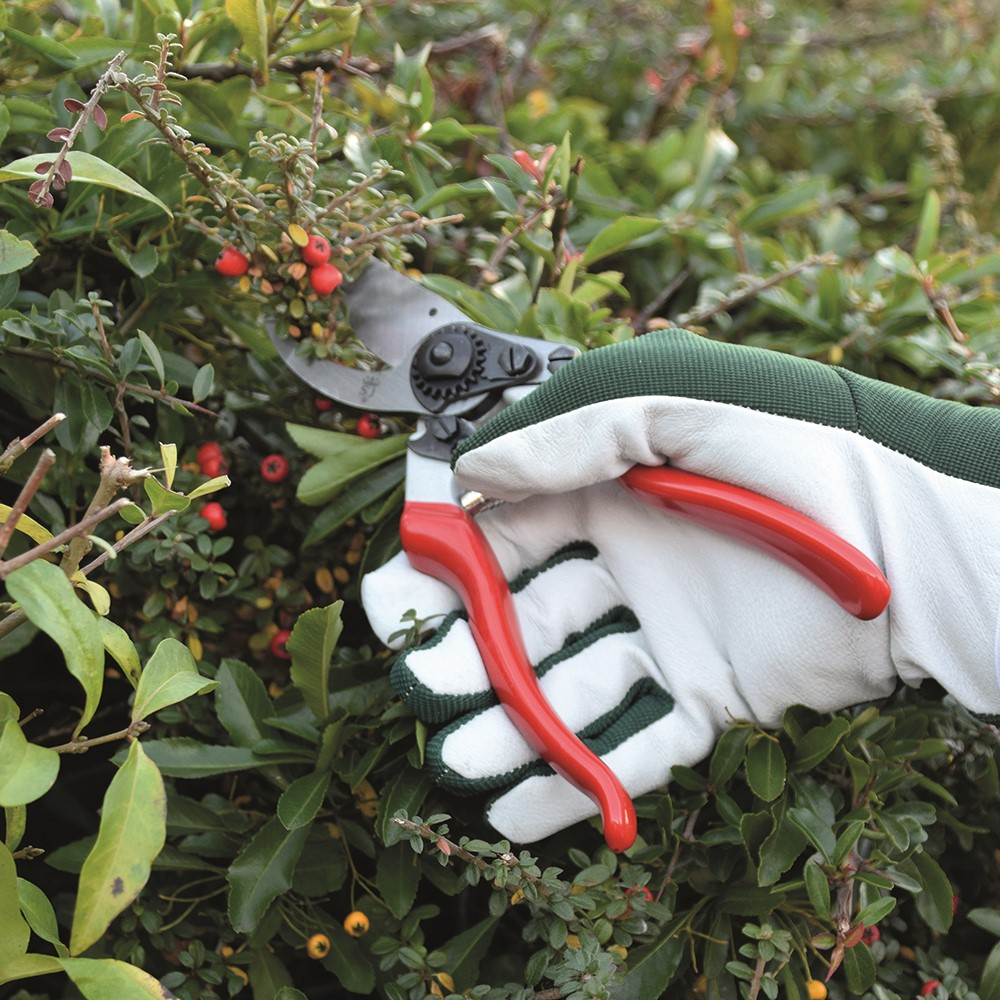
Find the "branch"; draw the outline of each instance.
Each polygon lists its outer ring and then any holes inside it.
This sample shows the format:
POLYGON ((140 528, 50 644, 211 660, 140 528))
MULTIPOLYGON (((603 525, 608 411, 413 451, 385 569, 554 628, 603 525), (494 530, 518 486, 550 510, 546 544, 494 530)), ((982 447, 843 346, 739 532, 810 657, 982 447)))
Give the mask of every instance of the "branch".
POLYGON ((33 444, 65 419, 66 415, 62 413, 55 413, 24 438, 14 438, 0 455, 0 474, 6 473, 17 458, 24 454, 33 444))
POLYGON ((130 742, 150 728, 150 724, 139 719, 118 732, 90 739, 85 736, 79 736, 66 743, 50 748, 59 754, 81 754, 86 752, 94 746, 125 740, 130 742))
POLYGON ((55 460, 55 453, 50 449, 46 448, 39 457, 32 471, 11 508, 11 512, 0 527, 0 560, 6 550, 18 522, 34 497, 45 475, 55 460))

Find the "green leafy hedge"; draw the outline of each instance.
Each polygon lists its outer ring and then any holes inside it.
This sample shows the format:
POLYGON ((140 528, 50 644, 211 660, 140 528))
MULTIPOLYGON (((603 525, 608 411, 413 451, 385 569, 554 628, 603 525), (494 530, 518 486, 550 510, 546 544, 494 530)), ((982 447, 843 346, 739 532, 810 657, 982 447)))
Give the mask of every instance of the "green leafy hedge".
POLYGON ((901 690, 884 702, 825 716, 793 708, 773 733, 736 720, 701 767, 675 769, 669 790, 639 799, 640 840, 621 858, 610 853, 590 823, 525 849, 494 840, 477 801, 443 796, 420 769, 428 733, 391 692, 388 655, 368 633, 357 581, 397 549, 407 422, 357 413, 305 392, 279 361, 270 336, 297 338, 304 352, 367 364, 333 296, 314 292, 300 251, 311 232, 329 238, 334 266, 349 276, 377 253, 489 326, 590 348, 670 325, 827 361, 931 393, 989 406, 1000 391, 996 282, 997 7, 970 5, 680 5, 614 0, 596 6, 517 0, 391 4, 239 0, 39 3, 15 0, 0 12, 0 424, 9 443, 0 456, 0 806, 0 986, 18 999, 253 996, 255 1000, 375 994, 394 1000, 456 994, 481 998, 834 997, 1000 997, 997 738, 936 692, 901 690), (226 278, 212 265, 224 247, 242 256, 246 273, 226 278))

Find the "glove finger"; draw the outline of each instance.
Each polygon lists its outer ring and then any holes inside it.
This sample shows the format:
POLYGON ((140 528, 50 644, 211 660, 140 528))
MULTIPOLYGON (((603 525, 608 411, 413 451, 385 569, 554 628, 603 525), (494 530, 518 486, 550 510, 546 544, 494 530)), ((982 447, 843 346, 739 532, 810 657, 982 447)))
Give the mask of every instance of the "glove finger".
MULTIPOLYGON (((667 783, 672 765, 692 765, 707 756, 714 742, 715 730, 711 725, 679 708, 661 715, 636 730, 634 718, 623 717, 618 728, 633 733, 601 755, 633 797, 653 791, 667 783)), ((529 843, 554 834, 577 822, 597 816, 597 808, 590 799, 558 774, 537 765, 533 772, 491 802, 486 811, 486 819, 502 836, 516 843, 529 843)), ((618 734, 609 731, 602 742, 611 744, 618 734)), ((636 707, 648 719, 649 706, 641 704, 636 707)))
MULTIPOLYGON (((593 559, 594 549, 580 549, 578 559, 563 551, 559 559, 521 576, 512 583, 514 606, 530 662, 541 677, 556 663, 613 631, 634 631, 639 627, 635 617, 617 601, 617 588, 606 570, 593 559)), ((422 721, 437 723, 496 704, 496 699, 470 627, 465 617, 453 612, 429 641, 399 657, 392 669, 392 685, 422 721)))
POLYGON ((361 584, 362 603, 373 631, 383 643, 394 649, 400 649, 409 639, 407 632, 413 623, 402 618, 405 613, 413 610, 418 621, 427 621, 430 627, 438 627, 443 617, 461 606, 458 596, 452 589, 439 581, 414 569, 404 553, 400 552, 378 569, 365 575, 361 584))
MULTIPOLYGON (((637 633, 614 631, 602 633, 596 642, 585 636, 570 654, 554 663, 540 680, 541 691, 568 728, 584 739, 598 739, 613 731, 616 742, 626 738, 621 719, 636 727, 641 719, 635 707, 641 703, 665 713, 673 707, 673 699, 650 677, 653 665, 637 633)), ((477 713, 466 715, 440 730, 428 743, 427 760, 435 779, 452 791, 469 794, 498 789, 520 780, 538 761, 538 754, 517 731, 502 707, 497 705, 477 713)))

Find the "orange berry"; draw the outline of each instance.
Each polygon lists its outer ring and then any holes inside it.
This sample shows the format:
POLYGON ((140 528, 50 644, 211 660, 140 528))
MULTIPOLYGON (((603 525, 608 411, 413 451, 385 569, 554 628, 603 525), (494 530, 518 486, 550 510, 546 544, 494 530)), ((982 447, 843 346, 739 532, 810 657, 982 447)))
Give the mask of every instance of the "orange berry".
POLYGON ((352 937, 361 937, 368 931, 370 924, 368 917, 362 911, 353 911, 344 918, 343 924, 345 931, 352 937))
POLYGON ((819 980, 812 979, 806 982, 807 993, 810 1000, 826 1000, 828 993, 825 983, 819 980))
POLYGON ((306 951, 310 958, 317 959, 322 959, 329 953, 330 947, 330 940, 326 934, 318 933, 311 936, 306 943, 306 951))

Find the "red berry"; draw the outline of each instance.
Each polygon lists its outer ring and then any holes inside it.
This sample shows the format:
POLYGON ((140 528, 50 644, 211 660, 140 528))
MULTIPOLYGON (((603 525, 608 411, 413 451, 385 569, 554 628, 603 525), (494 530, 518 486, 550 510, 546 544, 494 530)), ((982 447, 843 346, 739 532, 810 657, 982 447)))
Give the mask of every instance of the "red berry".
POLYGON ((273 636, 270 643, 270 649, 272 653, 276 658, 284 660, 290 660, 291 656, 286 647, 287 642, 291 634, 288 629, 283 629, 276 632, 273 636))
POLYGON ((325 397, 316 397, 314 400, 314 405, 317 410, 323 412, 329 411, 333 406, 333 401, 325 397))
POLYGON ((226 469, 225 460, 220 456, 218 457, 209 457, 200 463, 200 470, 203 475, 214 478, 222 475, 226 469))
POLYGON ((323 296, 331 294, 342 282, 342 274, 336 266, 328 263, 324 263, 310 269, 309 279, 312 289, 319 295, 323 296))
POLYGON ((213 532, 221 531, 227 526, 228 520, 224 509, 220 503, 212 501, 202 506, 200 510, 200 516, 208 522, 209 530, 213 532))
POLYGON ((942 985, 939 980, 931 980, 924 983, 919 990, 919 995, 925 997, 933 993, 936 989, 942 985))
POLYGON ((217 272, 226 277, 239 277, 245 274, 249 267, 249 260, 243 253, 233 246, 223 247, 216 260, 215 265, 217 272))
POLYGON ((262 461, 260 467, 260 472, 263 479, 269 483, 279 483, 289 476, 290 466, 288 461, 282 454, 274 453, 265 457, 262 461))
POLYGON ((878 927, 873 925, 865 926, 865 927, 862 933, 861 940, 865 945, 869 946, 880 939, 880 931, 878 927))
POLYGON ((377 415, 372 413, 362 414, 358 419, 357 424, 357 432, 360 436, 371 439, 375 439, 380 438, 382 433, 381 422, 377 415))
POLYGON ((216 458, 220 460, 223 458, 223 452, 221 447, 217 442, 211 441, 203 444, 198 448, 196 456, 200 466, 209 458, 216 458))
POLYGON ((302 248, 301 255, 304 262, 311 267, 324 264, 329 260, 331 253, 331 248, 329 242, 323 237, 319 235, 314 235, 309 238, 308 244, 302 248))

